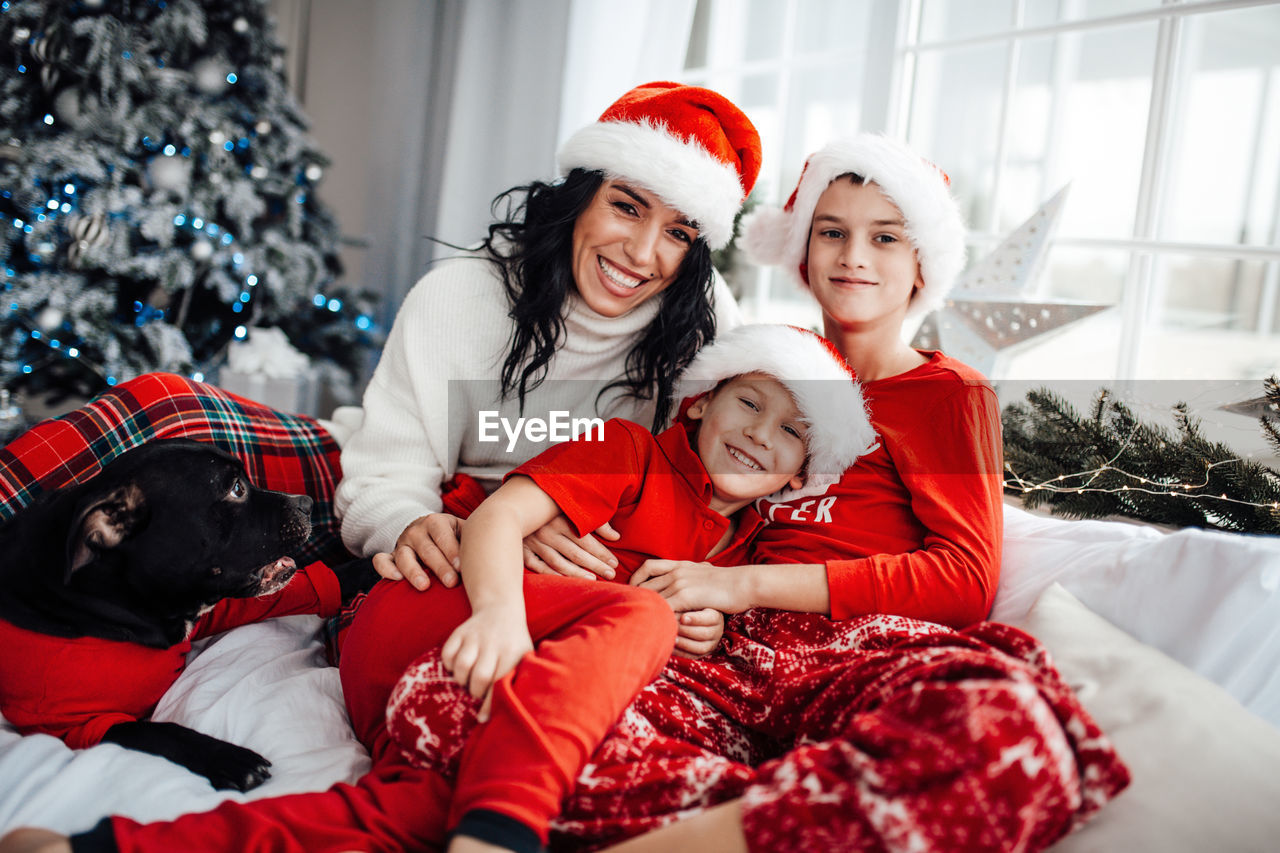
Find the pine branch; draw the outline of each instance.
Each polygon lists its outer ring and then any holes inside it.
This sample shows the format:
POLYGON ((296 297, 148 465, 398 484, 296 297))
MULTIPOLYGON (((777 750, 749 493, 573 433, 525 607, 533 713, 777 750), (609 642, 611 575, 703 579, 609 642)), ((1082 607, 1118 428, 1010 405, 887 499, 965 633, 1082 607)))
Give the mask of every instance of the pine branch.
POLYGON ((1267 414, 1263 414, 1260 419, 1260 425, 1266 440, 1276 455, 1280 456, 1280 381, 1275 374, 1264 380, 1264 396, 1267 402, 1267 407, 1278 415, 1274 416, 1267 414))
MULTIPOLYGON (((1166 525, 1203 527, 1251 533, 1280 533, 1280 473, 1241 457, 1224 444, 1205 438, 1200 423, 1182 402, 1173 408, 1174 430, 1140 422, 1129 408, 1102 388, 1094 399, 1088 417, 1081 417, 1066 401, 1044 388, 1028 392, 1026 404, 1012 404, 1003 411, 1007 492, 1018 495, 1028 509, 1047 504, 1055 515, 1077 518, 1097 518, 1118 515, 1166 525)), ((1275 423, 1263 423, 1265 428, 1275 433, 1275 423)), ((1274 383, 1268 386, 1268 394, 1276 390, 1274 383)))

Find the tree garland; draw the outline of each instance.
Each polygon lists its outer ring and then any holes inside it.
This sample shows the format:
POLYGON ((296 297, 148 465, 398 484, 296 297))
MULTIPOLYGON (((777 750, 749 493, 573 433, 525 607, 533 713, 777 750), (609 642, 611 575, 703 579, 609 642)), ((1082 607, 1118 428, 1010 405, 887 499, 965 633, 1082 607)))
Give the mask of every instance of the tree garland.
MULTIPOLYGON (((1200 527, 1248 533, 1280 534, 1280 471, 1241 457, 1224 444, 1207 440, 1184 402, 1173 407, 1174 430, 1139 422, 1130 408, 1103 389, 1095 397, 1089 417, 1082 417, 1070 404, 1044 387, 1028 393, 1026 402, 1005 407, 1003 420, 1006 492, 1019 496, 1028 509, 1047 504, 1053 514, 1073 518, 1096 518, 1119 515, 1164 525, 1200 527)), ((1259 420, 1266 440, 1280 455, 1280 420, 1266 413, 1259 420)), ((1274 375, 1263 383, 1265 398, 1271 411, 1280 411, 1280 383, 1274 375)))

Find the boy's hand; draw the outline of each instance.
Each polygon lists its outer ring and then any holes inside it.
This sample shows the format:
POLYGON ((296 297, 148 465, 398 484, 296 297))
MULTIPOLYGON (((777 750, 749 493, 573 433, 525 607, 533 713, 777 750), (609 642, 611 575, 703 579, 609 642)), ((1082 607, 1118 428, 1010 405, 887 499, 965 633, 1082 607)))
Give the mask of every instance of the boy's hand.
POLYGON ((373 558, 374 568, 381 577, 392 580, 407 580, 417 589, 424 590, 429 587, 433 573, 445 587, 454 587, 458 582, 458 554, 463 520, 448 513, 438 512, 415 519, 399 536, 392 553, 376 553, 373 558))
POLYGON ((647 588, 659 593, 677 613, 711 608, 726 613, 738 613, 751 606, 746 587, 747 574, 742 567, 723 567, 701 562, 649 559, 644 562, 630 579, 630 584, 647 588))
POLYGON ((593 533, 580 538, 564 516, 559 515, 523 540, 525 566, 536 573, 554 574, 591 580, 597 578, 613 579, 618 560, 599 541, 597 537, 612 541, 621 537, 607 522, 593 533))
POLYGON ((697 659, 705 656, 713 651, 719 643, 723 635, 725 627, 725 615, 718 610, 707 608, 678 614, 678 634, 674 654, 678 656, 697 659))
POLYGON ((524 655, 533 648, 523 609, 488 608, 476 611, 449 636, 442 649, 442 663, 452 673, 456 683, 467 688, 473 697, 483 700, 478 716, 480 723, 488 720, 491 702, 492 685, 512 670, 524 655))

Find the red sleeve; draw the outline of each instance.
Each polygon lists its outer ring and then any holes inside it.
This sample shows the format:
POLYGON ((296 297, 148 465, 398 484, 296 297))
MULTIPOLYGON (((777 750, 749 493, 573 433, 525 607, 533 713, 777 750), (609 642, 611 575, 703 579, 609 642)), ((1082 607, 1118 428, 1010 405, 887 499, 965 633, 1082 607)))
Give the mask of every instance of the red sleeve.
POLYGON ((529 477, 555 502, 580 536, 590 533, 614 517, 618 508, 637 502, 642 487, 648 452, 653 452, 654 440, 642 426, 620 419, 611 419, 604 424, 603 433, 588 432, 572 440, 553 445, 506 476, 523 475, 529 477))
POLYGON ((296 573, 283 590, 268 596, 245 599, 228 599, 220 602, 196 622, 190 639, 208 636, 236 627, 274 617, 302 614, 315 614, 326 618, 337 613, 341 605, 340 585, 336 576, 323 562, 315 562, 296 573))
POLYGON ((994 391, 986 384, 968 383, 943 399, 919 421, 929 425, 929 440, 909 442, 895 449, 894 462, 910 497, 912 511, 925 530, 923 549, 901 554, 879 554, 857 559, 826 562, 833 619, 843 619, 871 612, 891 613, 960 627, 987 618, 997 589, 1002 543, 1003 511, 1002 442, 998 402, 994 391))

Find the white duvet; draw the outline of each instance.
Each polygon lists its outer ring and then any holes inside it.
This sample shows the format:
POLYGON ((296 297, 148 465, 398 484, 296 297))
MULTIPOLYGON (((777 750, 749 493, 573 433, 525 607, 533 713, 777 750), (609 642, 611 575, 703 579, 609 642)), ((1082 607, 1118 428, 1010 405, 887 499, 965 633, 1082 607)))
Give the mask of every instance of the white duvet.
MULTIPOLYGON (((75 752, 48 735, 20 736, 7 724, 0 726, 0 831, 31 824, 73 833, 90 828, 104 815, 121 814, 145 821, 210 809, 225 798, 249 799, 324 788, 337 781, 355 781, 370 762, 348 727, 337 671, 324 665, 316 617, 295 616, 242 627, 197 645, 187 670, 161 701, 155 718, 174 721, 258 751, 273 763, 272 779, 248 795, 213 791, 204 779, 166 761, 106 744, 75 752)), ((1226 689, 1240 703, 1280 729, 1280 538, 1240 536, 1189 530, 1170 533, 1119 522, 1062 521, 1007 508, 1003 575, 992 619, 1019 622, 1050 583, 1057 581, 1101 617, 1226 689)))

